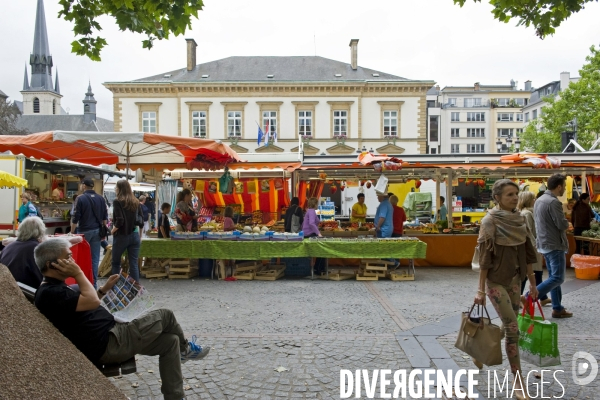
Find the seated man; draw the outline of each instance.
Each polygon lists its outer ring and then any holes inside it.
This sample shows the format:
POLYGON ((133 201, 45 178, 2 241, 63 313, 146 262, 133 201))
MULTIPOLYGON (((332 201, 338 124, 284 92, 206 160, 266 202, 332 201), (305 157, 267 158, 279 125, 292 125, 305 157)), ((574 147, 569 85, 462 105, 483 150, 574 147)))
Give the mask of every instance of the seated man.
POLYGON ((53 324, 64 335, 92 362, 105 364, 123 362, 138 354, 155 356, 159 354, 159 368, 162 381, 161 391, 166 400, 184 398, 183 382, 181 363, 190 359, 197 360, 206 356, 210 349, 201 347, 185 339, 183 332, 172 311, 164 309, 152 311, 128 323, 119 323, 115 321, 113 315, 100 305, 100 298, 116 284, 119 275, 110 276, 105 285, 96 291, 77 264, 73 261, 69 243, 65 239, 56 238, 40 243, 35 249, 35 259, 44 279, 36 293, 35 305, 53 324), (69 277, 73 277, 79 286, 79 290, 74 290, 63 282, 69 277))

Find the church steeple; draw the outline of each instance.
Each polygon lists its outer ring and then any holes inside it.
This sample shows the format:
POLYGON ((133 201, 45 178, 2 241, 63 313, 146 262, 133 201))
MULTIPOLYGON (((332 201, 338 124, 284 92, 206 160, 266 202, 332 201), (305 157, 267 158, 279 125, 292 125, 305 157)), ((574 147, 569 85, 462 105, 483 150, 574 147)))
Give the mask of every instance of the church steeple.
POLYGON ((96 104, 97 102, 94 97, 91 86, 91 81, 88 85, 87 92, 83 101, 84 105, 84 120, 87 124, 93 121, 96 121, 96 104))
POLYGON ((33 50, 30 56, 31 74, 31 81, 30 86, 31 90, 40 90, 53 91, 52 78, 52 71, 53 63, 49 48, 43 0, 38 0, 37 5, 33 50))
POLYGON ((23 89, 21 90, 25 91, 29 90, 29 81, 27 71, 27 65, 25 65, 24 76, 23 89))
POLYGON ((58 68, 56 71, 55 83, 54 87, 54 91, 58 94, 60 94, 59 78, 58 75, 58 68))

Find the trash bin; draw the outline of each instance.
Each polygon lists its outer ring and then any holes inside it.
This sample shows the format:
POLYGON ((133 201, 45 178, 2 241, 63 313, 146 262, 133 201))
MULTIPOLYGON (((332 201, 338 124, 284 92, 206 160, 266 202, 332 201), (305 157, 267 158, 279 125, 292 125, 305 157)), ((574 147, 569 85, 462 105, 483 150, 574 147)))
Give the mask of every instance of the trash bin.
POLYGON ((577 279, 588 280, 595 280, 599 279, 600 271, 600 257, 594 256, 590 256, 575 254, 573 254, 571 258, 571 265, 575 270, 575 275, 577 279))
POLYGON ((199 276, 205 278, 210 278, 212 274, 213 264, 214 266, 214 260, 212 259, 199 259, 198 262, 198 266, 199 276))

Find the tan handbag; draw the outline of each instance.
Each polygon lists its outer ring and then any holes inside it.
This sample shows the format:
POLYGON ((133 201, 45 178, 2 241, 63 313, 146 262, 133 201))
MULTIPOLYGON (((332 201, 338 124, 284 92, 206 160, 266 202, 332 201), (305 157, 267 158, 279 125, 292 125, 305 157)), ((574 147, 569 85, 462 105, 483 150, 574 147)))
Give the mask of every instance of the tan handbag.
POLYGON ((502 364, 502 358, 501 343, 502 333, 500 328, 496 325, 492 324, 487 310, 484 305, 483 308, 487 317, 485 317, 480 312, 478 317, 471 316, 475 306, 474 303, 469 312, 462 313, 462 319, 455 346, 477 360, 488 366, 498 365, 502 364))

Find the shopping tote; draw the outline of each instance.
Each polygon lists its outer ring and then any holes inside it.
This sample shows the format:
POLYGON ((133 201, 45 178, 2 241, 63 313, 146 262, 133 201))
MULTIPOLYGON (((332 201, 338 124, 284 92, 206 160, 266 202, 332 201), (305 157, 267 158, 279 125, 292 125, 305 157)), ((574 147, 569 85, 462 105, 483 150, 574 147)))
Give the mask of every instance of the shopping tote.
POLYGON ((534 315, 535 311, 533 300, 528 296, 528 304, 518 316, 520 358, 527 362, 540 367, 556 366, 561 364, 558 346, 558 329, 557 324, 545 319, 543 313, 539 300, 536 303, 541 315, 537 316, 534 315))

